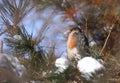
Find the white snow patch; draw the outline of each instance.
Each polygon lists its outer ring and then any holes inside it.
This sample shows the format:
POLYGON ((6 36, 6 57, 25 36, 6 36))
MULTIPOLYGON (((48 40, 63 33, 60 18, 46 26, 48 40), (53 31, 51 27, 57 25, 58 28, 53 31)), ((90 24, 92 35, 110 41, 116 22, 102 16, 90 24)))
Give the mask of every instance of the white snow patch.
POLYGON ((95 71, 98 71, 105 68, 104 67, 99 61, 98 62, 95 58, 89 57, 84 57, 83 59, 79 60, 77 66, 82 75, 82 77, 83 77, 87 80, 91 80, 89 79, 94 76, 92 75, 97 72, 95 71))
POLYGON ((98 44, 93 40, 90 42, 89 41, 89 46, 92 47, 98 44))
POLYGON ((65 70, 69 67, 70 63, 67 59, 63 58, 58 58, 57 60, 56 58, 55 65, 58 69, 56 72, 56 73, 63 72, 65 71, 63 70, 65 70))
POLYGON ((14 35, 13 38, 17 40, 22 40, 22 37, 19 35, 14 35))

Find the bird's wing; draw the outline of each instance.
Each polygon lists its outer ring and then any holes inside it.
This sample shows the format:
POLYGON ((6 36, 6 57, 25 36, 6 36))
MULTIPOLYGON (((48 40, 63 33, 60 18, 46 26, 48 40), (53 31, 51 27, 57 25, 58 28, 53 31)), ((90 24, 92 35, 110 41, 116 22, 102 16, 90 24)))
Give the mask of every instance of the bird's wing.
POLYGON ((77 38, 78 43, 78 47, 80 50, 79 49, 80 53, 81 53, 85 55, 89 54, 89 45, 87 37, 84 35, 85 34, 81 32, 81 34, 80 32, 77 38))

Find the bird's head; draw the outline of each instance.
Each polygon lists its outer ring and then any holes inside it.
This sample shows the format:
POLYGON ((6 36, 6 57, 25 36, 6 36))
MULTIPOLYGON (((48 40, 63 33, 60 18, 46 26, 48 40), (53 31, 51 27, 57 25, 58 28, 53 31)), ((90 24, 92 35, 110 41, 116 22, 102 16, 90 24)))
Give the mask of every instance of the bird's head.
POLYGON ((82 32, 81 28, 78 26, 76 27, 74 27, 70 29, 63 33, 66 35, 69 35, 71 33, 77 33, 82 32))
POLYGON ((80 27, 78 26, 76 27, 74 27, 70 29, 70 32, 74 31, 78 32, 82 32, 80 27))

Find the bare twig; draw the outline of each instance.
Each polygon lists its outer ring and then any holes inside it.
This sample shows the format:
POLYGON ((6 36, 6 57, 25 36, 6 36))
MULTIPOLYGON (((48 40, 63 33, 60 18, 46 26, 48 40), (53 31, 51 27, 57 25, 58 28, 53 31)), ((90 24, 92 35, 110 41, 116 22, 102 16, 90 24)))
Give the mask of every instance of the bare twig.
POLYGON ((112 30, 114 26, 114 23, 109 31, 109 34, 108 35, 102 48, 100 52, 101 55, 106 46, 109 38, 111 34, 112 30))
POLYGON ((0 53, 3 53, 3 43, 4 42, 0 41, 0 53))
POLYGON ((87 22, 88 20, 86 16, 85 21, 85 36, 88 37, 88 26, 87 22))

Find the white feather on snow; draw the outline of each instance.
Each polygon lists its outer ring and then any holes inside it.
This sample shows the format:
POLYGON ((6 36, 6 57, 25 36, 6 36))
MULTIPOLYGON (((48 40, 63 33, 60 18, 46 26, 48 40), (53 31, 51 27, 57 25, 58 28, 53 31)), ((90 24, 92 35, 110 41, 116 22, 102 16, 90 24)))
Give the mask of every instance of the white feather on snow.
POLYGON ((90 80, 90 79, 93 75, 94 72, 95 74, 97 70, 98 71, 104 68, 102 64, 98 61, 95 59, 91 57, 84 57, 83 59, 79 60, 77 66, 82 75, 82 77, 86 78, 86 80, 90 80))
POLYGON ((58 69, 56 72, 56 73, 63 72, 65 71, 63 70, 65 70, 69 67, 70 63, 67 59, 63 58, 58 58, 57 60, 56 58, 55 65, 58 69))

